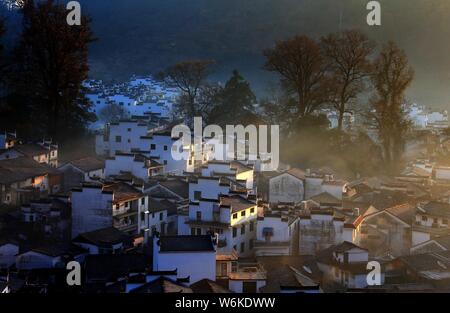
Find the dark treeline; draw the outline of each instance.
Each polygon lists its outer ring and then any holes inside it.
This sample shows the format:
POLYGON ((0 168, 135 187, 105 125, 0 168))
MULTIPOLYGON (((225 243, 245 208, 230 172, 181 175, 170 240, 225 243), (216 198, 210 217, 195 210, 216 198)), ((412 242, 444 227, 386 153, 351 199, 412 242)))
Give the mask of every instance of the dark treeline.
MULTIPOLYGON (((206 122, 222 125, 231 124, 280 124, 282 133, 281 157, 283 161, 302 167, 331 166, 349 176, 367 175, 383 173, 394 174, 400 170, 405 142, 405 136, 409 126, 406 116, 405 91, 413 79, 413 72, 403 51, 391 42, 379 48, 362 33, 356 30, 348 30, 315 39, 305 35, 300 35, 278 42, 271 48, 262 51, 266 61, 264 67, 268 71, 276 73, 279 77, 279 88, 273 91, 269 98, 257 100, 249 84, 237 69, 232 72, 230 78, 222 85, 208 80, 215 63, 211 60, 187 60, 173 65, 159 73, 158 77, 178 87, 182 94, 176 107, 177 111, 189 121, 195 116, 202 116, 206 122), (356 112, 365 119, 365 127, 348 132, 344 130, 344 115, 348 112, 356 112), (331 108, 337 112, 339 126, 335 129, 329 129, 329 120, 319 111, 324 108, 331 108), (375 143, 368 134, 367 129, 373 130, 378 139, 375 143)), ((82 83, 88 76, 88 45, 94 40, 88 17, 83 16, 82 26, 68 26, 66 22, 67 10, 56 1, 50 0, 37 2, 29 0, 21 10, 23 17, 22 33, 13 52, 0 58, 0 66, 3 90, 0 106, 0 125, 4 128, 18 131, 21 137, 29 138, 46 136, 60 142, 86 133, 86 126, 96 118, 88 110, 90 105, 85 99, 82 83)), ((109 119, 107 111, 103 119, 109 119)), ((122 114, 116 111, 113 116, 122 114)), ((3 23, 0 23, 0 35, 3 23)))
POLYGON ((93 35, 90 29, 90 20, 83 15, 81 26, 69 26, 66 21, 67 11, 63 3, 51 0, 35 2, 31 0, 27 0, 20 10, 22 15, 22 33, 10 55, 4 57, 8 65, 4 70, 2 75, 5 79, 5 92, 0 107, 0 123, 2 127, 11 130, 17 130, 21 137, 35 139, 45 137, 60 142, 83 133, 87 123, 95 119, 89 112, 89 104, 83 95, 82 83, 88 76, 88 44, 93 41, 93 35))

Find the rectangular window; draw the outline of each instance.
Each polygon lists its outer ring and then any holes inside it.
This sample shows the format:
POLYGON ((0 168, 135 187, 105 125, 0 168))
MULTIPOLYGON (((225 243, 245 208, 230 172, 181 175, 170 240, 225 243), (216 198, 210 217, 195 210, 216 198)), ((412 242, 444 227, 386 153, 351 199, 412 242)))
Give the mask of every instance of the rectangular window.
POLYGON ((241 235, 244 235, 246 230, 246 229, 245 225, 242 225, 241 230, 241 235))
POLYGON ((164 151, 167 151, 168 149, 168 148, 165 144, 164 146, 164 151))
POLYGON ((249 226, 249 230, 251 231, 254 231, 254 222, 252 222, 254 221, 250 222, 249 226))
POLYGON ((196 218, 197 220, 201 220, 202 218, 202 212, 201 211, 197 211, 196 214, 196 218))
POLYGON ((422 216, 422 221, 427 221, 428 220, 426 216, 422 216))
POLYGON ((253 249, 254 245, 253 239, 252 238, 249 242, 249 249, 253 249))
POLYGON ((191 235, 194 236, 196 232, 196 229, 195 228, 191 228, 191 235))
POLYGON ((159 216, 160 221, 164 220, 163 219, 163 215, 164 216, 162 212, 161 212, 159 216))
POLYGON ((202 196, 201 193, 201 191, 194 191, 194 199, 196 200, 200 200, 202 196))
POLYGON ((245 210, 241 212, 241 217, 245 217, 246 215, 246 211, 245 210))
POLYGON ((142 198, 141 201, 141 205, 144 205, 145 203, 145 198, 142 198))
POLYGON ((238 214, 236 213, 234 213, 232 218, 235 219, 239 218, 238 217, 238 214))
POLYGON ((245 252, 245 244, 243 241, 240 246, 240 252, 243 253, 245 252))
POLYGON ((151 144, 150 148, 151 150, 155 150, 156 148, 155 144, 151 144))
POLYGON ((237 235, 237 228, 233 227, 233 237, 236 237, 237 235))
POLYGON ((201 234, 201 228, 197 228, 197 235, 200 236, 201 234))
POLYGON ((251 208, 250 212, 252 215, 255 211, 255 209, 253 208, 251 208))
POLYGON ((128 128, 127 131, 130 132, 131 132, 131 128, 128 128))
POLYGON ((115 139, 116 142, 121 142, 121 136, 116 136, 115 139))

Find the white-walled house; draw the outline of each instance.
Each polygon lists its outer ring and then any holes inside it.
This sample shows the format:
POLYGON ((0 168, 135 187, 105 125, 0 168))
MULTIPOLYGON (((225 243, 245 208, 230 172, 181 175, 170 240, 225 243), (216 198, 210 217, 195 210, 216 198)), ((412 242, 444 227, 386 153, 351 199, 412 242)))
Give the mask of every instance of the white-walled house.
POLYGON ((85 183, 79 188, 72 189, 71 199, 72 203, 72 239, 80 234, 114 226, 118 229, 128 234, 138 234, 141 229, 141 224, 143 220, 141 216, 148 208, 148 197, 136 188, 124 183, 111 183, 99 184, 85 183))
POLYGON ((291 254, 291 244, 292 230, 288 216, 281 216, 281 214, 275 214, 265 213, 264 216, 258 217, 256 229, 256 239, 254 247, 255 256, 266 256, 289 255, 291 254))
POLYGON ((278 175, 269 178, 269 202, 274 204, 282 202, 283 203, 299 203, 304 200, 305 192, 305 173, 298 169, 293 168, 287 171, 283 172, 278 175))
POLYGON ((314 255, 316 252, 334 245, 347 241, 352 242, 353 240, 354 226, 346 223, 344 218, 335 216, 333 209, 312 209, 309 214, 302 214, 297 221, 299 233, 298 231, 299 238, 298 240, 299 246, 298 250, 300 255, 314 255))
POLYGON ((164 166, 157 161, 144 155, 137 153, 118 153, 113 157, 107 158, 105 162, 105 176, 110 177, 119 175, 123 173, 129 173, 136 177, 146 181, 151 177, 154 176, 162 175, 164 171, 164 166))
POLYGON ((96 135, 96 153, 99 155, 113 156, 117 153, 123 152, 128 153, 133 150, 148 151, 150 147, 150 137, 148 137, 148 125, 137 120, 124 120, 119 122, 107 124, 102 133, 96 135))
POLYGON ((125 153, 138 153, 150 158, 157 160, 164 168, 165 173, 179 174, 187 169, 187 159, 176 160, 172 155, 172 150, 183 152, 185 148, 177 143, 178 138, 172 138, 170 131, 158 131, 149 133, 147 125, 137 120, 130 120, 108 124, 103 133, 96 136, 96 153, 100 155, 106 155, 111 157, 125 153))
POLYGON ((252 254, 254 245, 254 241, 256 238, 256 229, 257 207, 255 203, 246 199, 240 195, 222 195, 219 200, 201 199, 191 202, 189 206, 189 217, 185 223, 190 226, 190 235, 203 235, 208 234, 216 236, 218 241, 218 251, 222 252, 228 252, 237 251, 240 256, 248 256, 252 254))
MULTIPOLYGON (((337 289, 346 289, 350 288, 355 289, 360 289, 368 287, 367 276, 371 270, 366 268, 369 261, 369 256, 368 251, 349 242, 344 242, 340 244, 331 247, 318 253, 317 262, 319 269, 323 272, 322 285, 326 288, 335 288, 339 286, 337 289)), ((384 284, 384 274, 381 270, 380 277, 380 285, 384 284)))
POLYGON ((177 270, 178 277, 190 277, 190 285, 202 279, 209 279, 214 281, 216 278, 216 251, 213 239, 210 235, 198 236, 163 236, 159 237, 154 234, 153 241, 153 271, 172 271, 177 270))

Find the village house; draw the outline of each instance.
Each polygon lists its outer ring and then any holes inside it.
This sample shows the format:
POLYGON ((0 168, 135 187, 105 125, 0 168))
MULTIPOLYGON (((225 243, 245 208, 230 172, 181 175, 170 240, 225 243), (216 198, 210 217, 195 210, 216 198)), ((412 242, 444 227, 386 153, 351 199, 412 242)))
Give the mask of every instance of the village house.
POLYGON ((90 182, 105 178, 105 160, 95 157, 88 156, 78 159, 72 160, 60 166, 58 170, 63 173, 63 190, 68 191, 75 187, 79 187, 82 183, 86 182, 90 182))
POLYGON ((43 141, 36 143, 16 144, 5 150, 0 152, 0 160, 6 159, 10 159, 22 157, 27 157, 32 159, 39 163, 48 165, 52 167, 58 167, 58 145, 54 144, 50 141, 43 141))
POLYGON ((293 168, 286 171, 270 177, 268 179, 268 202, 276 204, 280 202, 285 203, 291 203, 295 204, 299 203, 304 200, 305 192, 305 172, 299 169, 293 168))
POLYGON ((179 277, 189 277, 190 285, 203 279, 215 280, 216 276, 216 251, 213 239, 210 235, 194 236, 163 236, 153 235, 153 271, 172 271, 177 270, 179 277))
POLYGON ((122 153, 118 153, 113 157, 107 158, 105 162, 105 176, 108 177, 119 175, 122 173, 129 173, 134 176, 143 180, 146 181, 151 177, 155 176, 162 175, 164 171, 164 166, 154 159, 150 158, 138 153, 124 153, 120 152, 122 153))
POLYGON ((72 207, 72 238, 76 238, 79 234, 89 232, 108 227, 114 227, 121 231, 131 235, 136 235, 140 233, 142 222, 142 213, 148 210, 148 197, 144 195, 141 191, 134 187, 122 182, 116 183, 85 183, 79 188, 72 189, 71 197, 72 207))
POLYGON ((267 281, 266 286, 262 287, 260 291, 263 293, 319 293, 323 292, 320 286, 323 274, 319 269, 314 259, 314 256, 261 256, 256 258, 257 260, 267 272, 267 281))
POLYGON ((292 239, 294 234, 295 228, 291 226, 295 220, 294 218, 290 218, 281 214, 276 214, 267 212, 257 218, 256 233, 256 240, 254 243, 254 252, 256 257, 261 256, 266 256, 289 255, 293 254, 292 239))
POLYGON ((176 151, 180 150, 182 152, 184 148, 182 145, 179 146, 175 144, 178 138, 172 138, 170 131, 161 130, 149 132, 147 124, 137 120, 124 120, 117 123, 112 123, 107 126, 102 134, 96 135, 96 153, 100 155, 104 155, 112 157, 121 153, 138 153, 150 158, 157 159, 164 167, 165 173, 181 173, 186 170, 187 161, 183 159, 179 160, 175 160, 172 156, 172 150, 176 151))
POLYGON ((71 244, 46 243, 19 254, 16 259, 16 268, 20 270, 51 269, 49 268, 65 268, 67 262, 74 260, 80 262, 82 261, 87 253, 87 251, 81 248, 71 244))
POLYGON ((386 264, 386 283, 391 285, 397 290, 401 292, 406 292, 410 291, 417 292, 427 292, 448 291, 450 287, 450 255, 449 251, 442 251, 438 252, 401 256, 393 260, 386 264))
POLYGON ((240 256, 246 256, 252 253, 256 236, 256 226, 257 208, 255 203, 239 195, 233 195, 223 195, 216 199, 201 198, 190 203, 189 208, 189 215, 185 223, 190 226, 190 234, 195 235, 202 235, 209 234, 217 236, 218 244, 218 250, 230 252, 234 250, 238 252, 240 256))
POLYGON ((445 251, 449 251, 450 249, 450 235, 443 235, 445 236, 435 238, 418 244, 412 247, 411 246, 410 253, 413 254, 421 254, 437 252, 445 251))
MULTIPOLYGON (((319 252, 317 256, 317 265, 323 274, 321 287, 326 291, 333 291, 351 289, 360 289, 368 287, 367 279, 367 275, 369 272, 367 265, 369 261, 369 255, 368 251, 350 242, 345 241, 337 245, 332 246, 319 252)), ((380 283, 384 284, 384 274, 381 270, 380 277, 380 283)))
POLYGON ((31 234, 34 238, 42 240, 48 240, 65 242, 71 239, 71 209, 68 197, 64 196, 50 196, 50 197, 37 200, 33 200, 28 203, 21 206, 20 211, 20 220, 23 226, 31 230, 31 234))
POLYGON ((371 256, 382 257, 388 256, 395 257, 408 254, 412 244, 412 235, 411 226, 415 217, 415 206, 407 203, 382 210, 377 210, 373 207, 373 213, 366 212, 366 214, 360 216, 354 223, 356 230, 354 241, 355 244, 368 250, 371 256))
POLYGON ((27 157, 19 157, 17 158, 0 160, 0 203, 11 205, 20 205, 28 202, 33 199, 38 199, 43 196, 53 193, 57 193, 60 189, 61 181, 60 172, 46 164, 41 164, 27 157))
POLYGON ((314 255, 316 252, 337 244, 347 241, 352 242, 353 238, 354 226, 351 224, 345 222, 346 218, 333 209, 317 209, 313 208, 308 212, 301 214, 296 222, 296 227, 298 227, 298 233, 299 237, 298 242, 298 253, 301 255, 314 255))
POLYGON ((449 225, 450 215, 450 203, 431 201, 430 202, 418 205, 413 225, 412 226, 412 245, 415 246, 419 244, 441 236, 449 235, 450 233, 449 225))
POLYGON ((108 227, 106 228, 100 229, 93 231, 79 234, 79 235, 72 239, 72 243, 88 251, 90 255, 103 254, 116 254, 125 252, 126 249, 131 247, 133 242, 132 237, 125 234, 119 230, 113 227, 108 227))

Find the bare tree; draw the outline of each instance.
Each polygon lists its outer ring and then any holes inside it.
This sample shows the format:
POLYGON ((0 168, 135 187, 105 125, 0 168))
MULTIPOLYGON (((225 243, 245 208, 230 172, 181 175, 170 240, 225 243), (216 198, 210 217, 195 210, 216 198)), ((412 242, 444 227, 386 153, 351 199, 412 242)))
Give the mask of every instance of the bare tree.
POLYGON ((323 53, 329 65, 329 70, 331 74, 330 85, 330 101, 333 106, 338 112, 338 129, 342 130, 343 117, 348 108, 357 98, 359 94, 365 90, 365 79, 369 76, 371 68, 371 62, 369 58, 373 52, 375 45, 366 35, 356 30, 350 30, 340 33, 331 34, 321 39, 323 53))
POLYGON ((383 159, 387 172, 395 174, 398 171, 404 149, 405 140, 405 136, 409 126, 409 122, 406 116, 406 110, 405 91, 411 83, 414 76, 414 72, 408 61, 406 54, 392 42, 388 42, 374 62, 374 68, 371 79, 375 89, 375 93, 371 100, 371 111, 368 115, 378 131, 378 139, 382 149, 383 159))
POLYGON ((183 94, 181 105, 181 109, 186 116, 191 119, 201 113, 202 106, 197 106, 197 100, 200 95, 202 86, 205 84, 206 79, 210 72, 210 67, 214 62, 210 60, 189 60, 181 62, 169 67, 160 73, 160 76, 166 80, 169 84, 173 84, 179 88, 183 94))
POLYGON ((288 109, 295 112, 294 117, 299 118, 305 117, 313 112, 326 102, 327 98, 327 92, 326 65, 320 47, 316 41, 306 36, 296 36, 296 37, 283 41, 278 42, 275 47, 264 51, 266 59, 265 68, 270 71, 278 73, 281 77, 282 86, 287 90, 290 95, 295 95, 296 99, 294 108, 288 109))
POLYGON ((128 117, 128 115, 126 111, 121 106, 116 103, 112 102, 113 103, 110 103, 106 106, 102 108, 98 114, 99 119, 104 122, 107 123, 117 122, 128 117))

